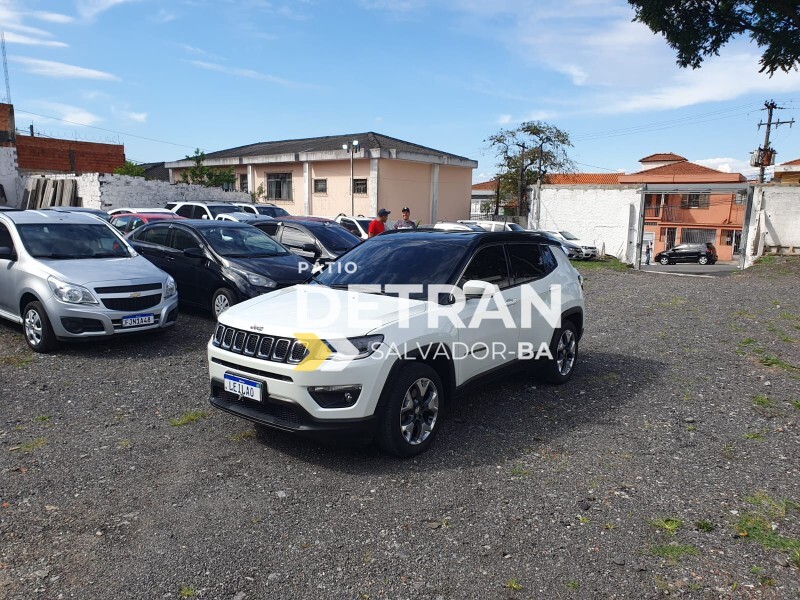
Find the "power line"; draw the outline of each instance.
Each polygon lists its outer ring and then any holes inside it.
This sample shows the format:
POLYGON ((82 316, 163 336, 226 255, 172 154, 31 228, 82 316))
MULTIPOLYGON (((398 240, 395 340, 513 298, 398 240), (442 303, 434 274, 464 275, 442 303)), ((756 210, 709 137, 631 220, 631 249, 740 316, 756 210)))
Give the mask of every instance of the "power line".
POLYGON ((167 141, 129 133, 104 128, 85 124, 47 115, 44 115, 22 109, 17 109, 16 112, 36 116, 43 118, 50 119, 85 127, 116 134, 140 139, 185 148, 194 149, 196 146, 190 146, 167 141))

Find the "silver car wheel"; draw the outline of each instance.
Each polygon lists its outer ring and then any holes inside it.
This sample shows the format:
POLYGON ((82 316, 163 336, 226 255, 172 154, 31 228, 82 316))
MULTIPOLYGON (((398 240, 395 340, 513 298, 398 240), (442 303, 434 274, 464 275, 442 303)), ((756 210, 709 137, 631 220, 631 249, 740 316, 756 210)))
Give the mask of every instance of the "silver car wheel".
POLYGON ((571 329, 564 329, 561 334, 558 344, 556 354, 556 360, 559 372, 563 376, 568 375, 571 371, 575 361, 577 342, 575 335, 571 329))
POLYGON ((217 317, 230 307, 230 303, 227 297, 223 294, 218 294, 214 300, 214 312, 217 317))
POLYGON ((434 383, 429 378, 419 378, 406 391, 400 411, 400 427, 401 433, 406 442, 412 445, 418 445, 424 442, 431 434, 437 421, 439 409, 439 400, 438 391, 434 383))
POLYGON ((38 346, 41 344, 43 327, 41 318, 37 311, 33 310, 29 310, 25 315, 24 322, 24 330, 29 343, 33 346, 38 346))

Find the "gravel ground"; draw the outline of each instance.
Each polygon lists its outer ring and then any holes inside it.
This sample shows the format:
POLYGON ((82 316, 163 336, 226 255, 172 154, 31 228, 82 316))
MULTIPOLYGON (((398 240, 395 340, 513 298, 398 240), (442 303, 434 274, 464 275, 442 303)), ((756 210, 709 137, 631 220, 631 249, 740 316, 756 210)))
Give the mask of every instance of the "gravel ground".
POLYGON ((177 330, 164 335, 67 346, 54 356, 33 355, 24 347, 18 327, 0 324, 0 598, 407 598, 647 598, 670 595, 704 598, 797 598, 800 587, 800 261, 779 259, 737 275, 713 280, 617 271, 597 264, 585 264, 588 316, 579 371, 563 388, 544 385, 525 372, 474 393, 454 407, 430 453, 411 461, 394 460, 368 448, 326 446, 280 434, 257 435, 247 423, 212 409, 207 402, 205 344, 215 324, 207 315, 183 312, 177 330))

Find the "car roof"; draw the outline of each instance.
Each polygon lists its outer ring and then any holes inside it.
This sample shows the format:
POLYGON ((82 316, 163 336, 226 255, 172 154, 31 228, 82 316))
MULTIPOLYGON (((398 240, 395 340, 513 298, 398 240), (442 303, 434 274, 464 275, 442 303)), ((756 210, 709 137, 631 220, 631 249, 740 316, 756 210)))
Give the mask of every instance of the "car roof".
POLYGON ((325 217, 307 216, 302 216, 289 215, 280 217, 281 220, 287 220, 312 223, 315 222, 335 222, 334 220, 325 217))
POLYGON ((176 220, 175 225, 182 225, 197 229, 208 229, 216 227, 243 228, 247 228, 252 227, 248 224, 230 220, 190 219, 179 219, 181 220, 176 220))
POLYGON ((485 243, 502 242, 512 242, 527 241, 545 243, 549 245, 557 245, 555 241, 536 232, 518 231, 504 231, 492 232, 486 231, 480 232, 474 231, 432 229, 421 229, 389 230, 372 239, 379 239, 385 236, 400 235, 423 241, 428 241, 438 239, 452 241, 460 241, 466 245, 478 246, 485 243))
POLYGON ((101 221, 90 212, 84 211, 67 211, 45 210, 22 210, 20 211, 3 211, 2 215, 16 224, 41 224, 56 223, 79 224, 96 224, 101 221))

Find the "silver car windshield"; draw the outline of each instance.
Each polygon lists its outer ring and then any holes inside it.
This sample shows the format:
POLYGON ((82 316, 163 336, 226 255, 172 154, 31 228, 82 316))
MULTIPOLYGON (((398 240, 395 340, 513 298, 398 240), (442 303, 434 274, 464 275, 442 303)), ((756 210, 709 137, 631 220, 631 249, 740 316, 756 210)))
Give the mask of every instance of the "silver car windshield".
POLYGON ((108 226, 101 224, 89 224, 50 223, 46 224, 21 224, 17 226, 20 237, 26 250, 32 257, 42 259, 81 259, 123 257, 131 257, 127 247, 108 226))

